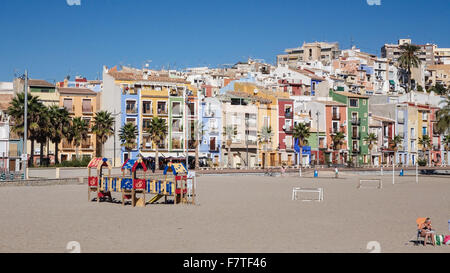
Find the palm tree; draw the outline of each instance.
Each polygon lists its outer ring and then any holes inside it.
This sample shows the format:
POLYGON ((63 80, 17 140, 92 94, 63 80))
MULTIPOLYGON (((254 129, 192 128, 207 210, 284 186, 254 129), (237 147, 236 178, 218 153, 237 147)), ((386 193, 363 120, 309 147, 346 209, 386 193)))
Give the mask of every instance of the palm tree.
POLYGON ((43 106, 39 108, 38 112, 39 118, 38 123, 38 127, 35 133, 36 133, 36 140, 40 145, 40 163, 41 167, 43 165, 44 153, 44 147, 47 142, 47 141, 51 135, 51 127, 53 126, 49 126, 50 123, 49 110, 50 109, 45 106, 43 106))
POLYGON ((223 134, 226 140, 226 144, 228 149, 228 168, 231 168, 231 146, 233 138, 237 133, 237 128, 231 125, 229 125, 225 127, 224 128, 223 134))
POLYGON ((307 125, 302 123, 299 123, 293 127, 293 135, 294 139, 298 140, 298 145, 300 148, 299 154, 300 158, 300 167, 303 167, 302 150, 304 146, 308 145, 308 139, 310 136, 310 129, 307 125))
POLYGON ((204 126, 202 122, 197 120, 198 121, 194 121, 193 125, 193 129, 191 132, 191 139, 195 140, 194 145, 196 150, 195 159, 195 169, 197 170, 199 167, 199 150, 200 144, 202 141, 204 134, 204 126))
POLYGON ((106 111, 100 111, 95 114, 92 130, 92 133, 96 134, 96 139, 97 143, 102 145, 97 145, 97 149, 96 153, 98 157, 101 157, 103 153, 103 146, 106 142, 110 136, 114 135, 114 131, 113 126, 115 121, 110 112, 106 111))
MULTIPOLYGON (((444 149, 445 149, 447 156, 447 160, 448 160, 449 156, 448 155, 449 155, 450 147, 450 135, 446 135, 443 140, 444 149)), ((447 164, 448 164, 448 163, 446 160, 447 164)), ((445 161, 445 158, 444 159, 445 161)))
POLYGON ((332 146, 334 151, 339 151, 344 142, 345 138, 345 134, 342 132, 337 132, 331 136, 332 142, 332 146))
POLYGON ((408 74, 408 87, 407 92, 411 92, 412 78, 412 73, 411 71, 413 67, 417 68, 421 62, 418 56, 417 56, 420 50, 420 47, 416 45, 408 44, 404 44, 399 47, 402 52, 398 60, 400 67, 406 70, 408 74))
POLYGON ((375 143, 376 146, 378 140, 376 134, 372 133, 369 133, 364 139, 368 144, 369 151, 370 155, 370 158, 371 166, 375 165, 374 164, 372 156, 372 150, 375 143))
POLYGON ((390 139, 390 146, 394 152, 393 166, 394 164, 395 166, 397 152, 399 148, 401 143, 403 143, 403 138, 399 135, 395 135, 391 141, 390 139))
POLYGON ((50 123, 53 126, 50 126, 50 139, 55 145, 55 164, 59 164, 59 145, 66 134, 68 129, 70 128, 70 115, 66 108, 61 108, 55 105, 50 107, 48 112, 50 123))
POLYGON ((437 121, 436 128, 441 134, 445 134, 450 132, 450 94, 448 94, 443 101, 439 102, 444 106, 438 111, 437 110, 436 117, 437 121))
MULTIPOLYGON (((267 157, 267 145, 270 144, 274 135, 271 126, 263 126, 260 131, 259 134, 258 138, 260 142, 261 143, 265 145, 266 145, 264 156, 267 157)), ((263 169, 265 168, 265 161, 266 163, 265 157, 263 162, 264 162, 263 169)))
MULTIPOLYGON (((34 144, 37 137, 37 132, 39 128, 39 121, 40 117, 39 115, 40 109, 45 106, 39 101, 38 97, 28 94, 27 109, 28 107, 27 122, 27 133, 28 139, 31 143, 30 159, 28 162, 29 167, 33 166, 34 160, 34 144)), ((7 110, 8 113, 12 118, 13 123, 12 130, 20 136, 24 138, 24 115, 25 95, 24 91, 16 95, 12 100, 7 110)))
POLYGON ((72 119, 72 123, 71 128, 70 127, 71 132, 70 134, 73 141, 73 143, 76 148, 76 156, 78 160, 80 160, 79 153, 79 148, 82 144, 82 141, 88 137, 89 131, 89 126, 88 122, 80 117, 76 117, 72 119))
POLYGON ((159 168, 159 147, 160 143, 166 139, 168 132, 168 128, 165 119, 154 117, 151 121, 149 127, 147 131, 148 134, 155 146, 155 164, 157 171, 159 168))
MULTIPOLYGON (((422 150, 424 154, 424 158, 428 152, 431 146, 431 140, 429 136, 428 135, 424 135, 420 138, 419 136, 418 144, 422 146, 422 150)), ((430 163, 431 158, 428 154, 428 159, 429 165, 431 165, 431 161, 430 163)))
POLYGON ((137 142, 138 130, 136 125, 130 122, 129 122, 124 125, 121 128, 119 132, 119 138, 121 142, 121 146, 124 147, 127 152, 131 152, 136 146, 137 142))

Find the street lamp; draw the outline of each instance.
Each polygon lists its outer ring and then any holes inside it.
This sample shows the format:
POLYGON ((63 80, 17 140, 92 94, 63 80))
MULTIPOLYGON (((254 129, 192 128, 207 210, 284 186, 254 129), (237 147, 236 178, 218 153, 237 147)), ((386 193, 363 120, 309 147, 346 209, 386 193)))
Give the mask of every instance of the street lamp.
POLYGON ((116 167, 116 118, 117 116, 122 114, 122 112, 116 113, 115 114, 115 110, 114 113, 112 115, 114 118, 114 133, 113 148, 114 152, 112 153, 114 153, 113 166, 116 167))
POLYGON ((24 135, 23 152, 22 161, 23 159, 24 173, 24 179, 27 180, 28 178, 28 171, 27 167, 28 163, 27 146, 28 130, 28 124, 27 120, 28 112, 28 72, 29 71, 25 70, 24 79, 25 98, 24 99, 24 135))

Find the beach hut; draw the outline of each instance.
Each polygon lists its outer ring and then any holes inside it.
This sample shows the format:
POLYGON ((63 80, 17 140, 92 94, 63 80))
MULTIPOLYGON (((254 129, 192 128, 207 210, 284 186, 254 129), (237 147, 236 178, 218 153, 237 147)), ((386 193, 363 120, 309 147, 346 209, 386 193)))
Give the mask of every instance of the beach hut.
POLYGON ((122 205, 124 205, 126 199, 131 199, 132 205, 133 207, 136 206, 136 194, 143 194, 143 201, 138 202, 145 207, 146 178, 146 174, 148 170, 146 165, 140 157, 139 159, 128 159, 123 165, 121 169, 123 174, 121 189, 122 187, 122 205))
POLYGON ((105 166, 108 170, 108 177, 111 176, 112 167, 108 159, 99 157, 101 158, 93 158, 88 165, 88 201, 91 201, 91 192, 95 192, 97 196, 97 202, 99 202, 100 198, 108 196, 111 200, 111 193, 108 191, 104 191, 106 192, 101 191, 101 183, 103 175, 103 169, 105 166), (94 172, 93 174, 93 170, 95 170, 94 172))

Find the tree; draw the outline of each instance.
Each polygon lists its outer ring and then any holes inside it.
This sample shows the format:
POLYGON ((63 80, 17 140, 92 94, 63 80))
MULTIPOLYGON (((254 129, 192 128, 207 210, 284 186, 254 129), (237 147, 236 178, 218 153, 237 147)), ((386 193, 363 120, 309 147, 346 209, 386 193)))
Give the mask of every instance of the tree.
POLYGON ((96 134, 96 140, 99 145, 97 147, 97 151, 96 152, 98 157, 101 157, 103 153, 103 146, 106 142, 110 136, 114 135, 114 130, 113 128, 115 120, 110 112, 106 111, 100 111, 98 112, 97 112, 94 118, 92 130, 92 133, 96 134))
POLYGON ((80 117, 76 117, 72 119, 72 123, 70 129, 71 133, 70 134, 73 141, 73 143, 76 149, 76 156, 78 160, 80 160, 79 151, 79 149, 82 144, 83 140, 87 138, 89 133, 89 126, 88 122, 80 117))
POLYGON ((436 113, 436 117, 437 121, 436 128, 441 134, 445 134, 450 133, 450 94, 447 94, 444 100, 439 103, 444 106, 436 113))
POLYGON ((137 140, 138 130, 136 125, 130 122, 129 122, 124 125, 121 128, 119 132, 119 138, 121 142, 121 146, 124 147, 127 152, 131 152, 134 148, 135 149, 137 144, 137 140))
POLYGON ((371 166, 375 165, 374 164, 372 156, 372 151, 374 144, 376 145, 378 140, 376 134, 372 133, 371 133, 367 135, 364 140, 368 143, 369 152, 370 154, 370 158, 371 166))
POLYGON ((231 168, 231 146, 233 138, 237 133, 237 128, 231 125, 229 125, 225 127, 224 128, 223 134, 226 140, 226 144, 228 149, 228 168, 231 168))
POLYGON ((67 131, 70 127, 70 115, 66 108, 61 108, 55 105, 50 107, 48 112, 50 124, 51 124, 50 129, 50 139, 55 145, 55 164, 59 164, 59 145, 64 137, 67 133, 67 131))
POLYGON ((397 156, 397 152, 399 148, 401 143, 403 143, 403 138, 399 135, 397 135, 393 137, 394 138, 390 140, 390 146, 393 151, 394 151, 394 155, 393 164, 395 165, 397 156))
POLYGON ((438 95, 447 95, 448 91, 449 92, 445 87, 445 86, 439 83, 436 83, 435 86, 431 87, 428 91, 430 92, 432 91, 436 93, 438 95))
POLYGON ((152 141, 155 146, 155 167, 158 171, 159 167, 159 147, 160 143, 166 139, 168 132, 168 128, 165 119, 154 117, 151 121, 148 129, 147 132, 152 141))
POLYGON ((308 140, 307 140, 310 136, 310 129, 307 125, 302 123, 299 123, 293 127, 293 135, 294 139, 298 140, 298 145, 300 148, 299 155, 300 153, 300 167, 303 167, 302 152, 303 147, 308 144, 308 140))
MULTIPOLYGON (((429 136, 428 135, 424 135, 421 137, 419 137, 418 144, 422 146, 422 150, 424 154, 425 157, 427 153, 431 146, 431 140, 429 136)), ((431 161, 430 163, 431 158, 428 154, 428 159, 429 165, 431 165, 431 161)))
POLYGON ((417 68, 421 62, 418 56, 417 56, 420 50, 419 46, 406 43, 400 46, 401 54, 398 60, 400 67, 407 71, 408 77, 408 84, 407 93, 411 91, 412 79, 412 67, 417 68))
MULTIPOLYGON (((44 160, 44 147, 47 142, 47 141, 51 136, 51 127, 53 126, 49 126, 50 123, 49 110, 50 109, 43 105, 38 110, 39 119, 38 122, 38 126, 35 132, 36 136, 36 140, 40 145, 40 164, 42 167, 44 160)), ((48 155, 48 150, 47 152, 47 157, 48 155)))
MULTIPOLYGON (((274 135, 274 134, 271 127, 269 126, 263 126, 260 131, 259 134, 258 138, 260 142, 267 146, 269 144, 270 144, 274 135)), ((265 150, 265 156, 267 156, 267 147, 265 150)), ((265 168, 265 164, 266 160, 264 158, 264 163, 263 168, 265 168)))
POLYGON ((194 141, 194 145, 196 150, 195 155, 195 169, 197 170, 199 167, 199 150, 200 144, 202 141, 204 134, 204 126, 202 122, 197 120, 193 124, 193 129, 191 132, 191 139, 195 140, 194 141))
POLYGON ((332 146, 334 151, 338 151, 342 149, 341 148, 344 142, 345 138, 345 134, 342 132, 338 132, 334 134, 333 133, 331 137, 332 141, 332 146))
POLYGON ((449 159, 450 143, 450 135, 446 135, 443 140, 444 149, 445 149, 447 155, 447 159, 444 158, 444 159, 447 163, 448 164, 447 160, 449 159))
MULTIPOLYGON (((34 96, 28 93, 27 109, 28 107, 27 120, 27 137, 31 144, 30 159, 27 164, 31 167, 34 163, 34 144, 36 140, 37 136, 37 132, 39 129, 39 122, 40 118, 39 113, 44 106, 39 100, 37 96, 34 96)), ((8 106, 7 112, 12 118, 13 123, 12 130, 20 136, 24 138, 24 115, 25 95, 24 91, 16 95, 12 100, 9 107, 8 106)))

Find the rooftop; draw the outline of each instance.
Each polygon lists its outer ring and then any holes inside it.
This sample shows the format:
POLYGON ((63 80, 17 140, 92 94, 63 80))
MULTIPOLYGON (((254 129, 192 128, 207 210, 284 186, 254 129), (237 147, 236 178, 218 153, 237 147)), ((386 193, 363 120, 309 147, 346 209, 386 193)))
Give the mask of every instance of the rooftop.
POLYGON ((62 94, 66 94, 83 95, 87 95, 96 96, 97 94, 97 93, 89 89, 85 88, 58 88, 59 93, 62 94))

